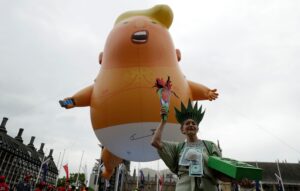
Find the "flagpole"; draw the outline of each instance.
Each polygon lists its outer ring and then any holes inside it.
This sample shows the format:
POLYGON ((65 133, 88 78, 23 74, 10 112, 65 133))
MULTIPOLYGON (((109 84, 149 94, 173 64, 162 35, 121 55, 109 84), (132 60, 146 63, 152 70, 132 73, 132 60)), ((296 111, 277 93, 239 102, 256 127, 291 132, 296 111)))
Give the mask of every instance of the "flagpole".
MULTIPOLYGON (((258 181, 259 185, 259 189, 262 190, 263 190, 263 185, 261 184, 264 184, 260 181, 258 180, 254 180, 257 181, 258 181)), ((256 162, 256 167, 259 168, 257 161, 256 162)), ((256 183, 257 182, 255 182, 255 183, 256 183)))
POLYGON ((87 170, 87 164, 85 164, 83 168, 82 166, 83 173, 84 171, 85 179, 85 184, 87 184, 87 177, 88 179, 87 170))
POLYGON ((137 171, 137 181, 136 185, 138 186, 136 186, 138 189, 139 183, 138 185, 139 181, 139 172, 140 166, 140 162, 138 162, 137 171))
POLYGON ((61 152, 59 152, 59 156, 57 162, 57 167, 59 167, 60 158, 61 156, 61 152))
POLYGON ((114 191, 118 191, 119 183, 119 178, 121 167, 122 164, 120 164, 117 169, 115 182, 114 191))
POLYGON ((159 191, 159 173, 160 175, 159 170, 159 160, 157 160, 157 181, 156 179, 157 183, 156 190, 159 191))
POLYGON ((43 162, 45 158, 45 153, 43 157, 43 158, 41 162, 41 163, 38 174, 36 180, 34 187, 36 187, 36 186, 38 182, 41 170, 43 163, 43 162))
POLYGON ((283 180, 281 174, 279 166, 279 160, 277 160, 277 167, 280 179, 281 179, 282 187, 283 191, 285 191, 283 180))
POLYGON ((124 174, 127 173, 125 164, 121 163, 122 166, 121 171, 121 181, 120 190, 123 191, 124 178, 124 174))
POLYGON ((60 173, 62 166, 63 161, 65 153, 65 149, 64 149, 61 161, 58 173, 56 180, 55 186, 57 187, 57 185, 60 173))
POLYGON ((39 170, 35 184, 35 188, 37 184, 40 176, 41 171, 43 164, 44 164, 50 160, 50 158, 49 158, 45 160, 45 156, 44 154, 43 159, 41 162, 41 165, 39 169, 39 170))
POLYGON ((76 185, 78 188, 78 180, 81 167, 83 157, 84 153, 84 151, 83 151, 80 162, 80 167, 79 165, 78 173, 76 181, 76 185))
POLYGON ((101 164, 102 162, 102 153, 104 146, 100 144, 97 144, 100 146, 101 150, 100 155, 100 159, 96 161, 98 161, 98 169, 97 174, 96 178, 97 176, 96 180, 96 184, 94 186, 94 190, 96 191, 100 190, 98 188, 99 185, 98 184, 100 173, 101 167, 102 169, 103 164, 101 164))

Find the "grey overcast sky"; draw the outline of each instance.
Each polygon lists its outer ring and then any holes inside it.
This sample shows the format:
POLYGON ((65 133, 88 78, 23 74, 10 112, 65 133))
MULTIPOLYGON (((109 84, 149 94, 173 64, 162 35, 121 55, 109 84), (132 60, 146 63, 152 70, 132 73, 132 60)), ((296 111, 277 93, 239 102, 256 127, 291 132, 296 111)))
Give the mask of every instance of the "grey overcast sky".
MULTIPOLYGON (((68 163, 71 172, 78 171, 81 154, 84 150, 83 165, 87 164, 89 173, 100 152, 98 141, 90 124, 89 108, 79 108, 67 111, 59 107, 58 100, 71 95, 86 86, 92 83, 99 71, 98 56, 117 16, 124 11, 149 8, 157 4, 167 4, 173 9, 174 19, 170 31, 176 48, 180 49, 182 54, 181 69, 188 79, 204 84, 212 88, 217 88, 220 94, 219 99, 213 102, 202 102, 207 111, 199 131, 201 138, 220 142, 224 156, 245 161, 266 161, 273 162, 278 159, 281 161, 296 162, 300 161, 300 127, 299 123, 300 105, 300 11, 300 2, 295 0, 218 0, 212 1, 148 0, 133 0, 129 1, 117 0, 110 1, 48 0, 43 1, 31 0, 1 0, 0 6, 0 117, 9 117, 7 125, 8 134, 15 137, 19 128, 24 128, 23 139, 27 145, 31 136, 36 136, 35 145, 37 149, 43 141, 48 152, 53 147, 55 161, 57 161, 59 154, 66 150, 63 164, 68 163)), ((157 162, 141 163, 141 167, 157 168, 157 162)), ((161 160, 159 168, 166 168, 161 160)), ((132 163, 132 168, 136 167, 138 163, 132 163)))

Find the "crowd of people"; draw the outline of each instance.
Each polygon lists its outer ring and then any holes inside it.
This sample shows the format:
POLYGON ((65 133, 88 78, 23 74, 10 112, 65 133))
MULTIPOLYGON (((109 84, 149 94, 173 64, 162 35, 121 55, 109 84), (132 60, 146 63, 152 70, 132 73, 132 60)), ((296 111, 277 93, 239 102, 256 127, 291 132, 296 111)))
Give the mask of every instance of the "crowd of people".
POLYGON ((31 176, 25 176, 23 180, 18 183, 15 187, 11 188, 9 186, 6 182, 5 179, 7 178, 4 176, 0 176, 0 191, 88 191, 88 187, 84 184, 82 184, 78 187, 72 184, 73 185, 71 185, 69 180, 66 180, 63 186, 56 186, 51 184, 45 183, 47 182, 42 181, 33 186, 31 179, 31 176))

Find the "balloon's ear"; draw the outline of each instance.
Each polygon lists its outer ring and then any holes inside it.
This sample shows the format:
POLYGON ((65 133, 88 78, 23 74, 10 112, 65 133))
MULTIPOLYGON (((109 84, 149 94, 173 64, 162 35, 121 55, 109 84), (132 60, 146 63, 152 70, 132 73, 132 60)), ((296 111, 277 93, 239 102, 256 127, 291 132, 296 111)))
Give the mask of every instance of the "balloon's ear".
POLYGON ((176 49, 176 53, 178 62, 180 62, 181 58, 181 53, 179 49, 176 49))
POLYGON ((102 63, 103 53, 102 51, 99 55, 99 63, 101 66, 102 63))

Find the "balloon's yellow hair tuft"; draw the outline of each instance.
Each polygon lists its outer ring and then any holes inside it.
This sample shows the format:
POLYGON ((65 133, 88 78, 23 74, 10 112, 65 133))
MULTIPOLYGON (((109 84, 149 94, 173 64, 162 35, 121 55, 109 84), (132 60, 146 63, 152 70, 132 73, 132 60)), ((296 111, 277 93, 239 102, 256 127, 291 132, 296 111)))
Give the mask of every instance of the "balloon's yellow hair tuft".
POLYGON ((145 16, 150 18, 158 22, 163 26, 167 28, 168 28, 171 26, 173 19, 173 13, 171 9, 168 5, 157 5, 153 7, 152 8, 143 10, 139 10, 129 11, 122 14, 116 19, 115 24, 117 24, 122 21, 127 19, 128 18, 136 16, 145 16))

